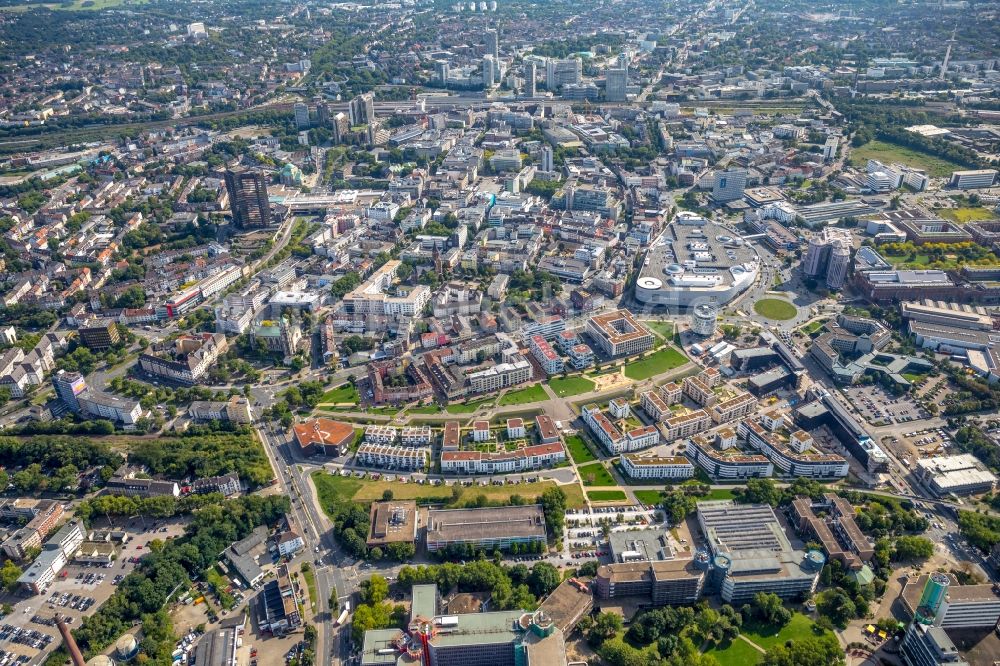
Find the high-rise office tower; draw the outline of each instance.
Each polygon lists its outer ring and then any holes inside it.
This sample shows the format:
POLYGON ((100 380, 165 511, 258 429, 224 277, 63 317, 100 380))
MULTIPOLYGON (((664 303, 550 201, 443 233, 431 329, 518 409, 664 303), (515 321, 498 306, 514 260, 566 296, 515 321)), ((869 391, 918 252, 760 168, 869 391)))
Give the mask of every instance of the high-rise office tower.
POLYGON ((294 116, 297 129, 308 129, 310 125, 310 117, 308 104, 300 103, 294 103, 294 116))
POLYGON ((329 127, 331 120, 330 110, 327 104, 321 102, 316 105, 316 122, 318 127, 329 127))
POLYGON ((485 54, 493 55, 494 59, 499 59, 499 40, 498 31, 495 29, 487 29, 485 35, 485 40, 486 44, 485 49, 485 54))
POLYGON ((846 282, 851 262, 851 245, 839 239, 833 242, 828 264, 826 278, 826 284, 829 289, 841 289, 846 282))
POLYGON ((443 87, 447 87, 450 70, 449 62, 445 61, 437 61, 435 65, 438 79, 440 83, 443 87))
POLYGON ((553 159, 553 151, 551 147, 547 145, 543 145, 541 149, 541 170, 544 172, 552 172, 554 168, 553 159))
POLYGON ((347 115, 342 112, 338 112, 331 120, 331 126, 333 134, 333 143, 338 144, 343 143, 346 135, 350 129, 349 121, 347 115))
POLYGON ((821 278, 825 276, 827 286, 832 289, 841 289, 846 282, 850 269, 852 241, 852 236, 850 230, 834 227, 826 227, 818 234, 809 239, 807 250, 801 264, 803 273, 808 278, 821 278))
POLYGON ((839 137, 835 136, 829 136, 826 140, 823 147, 823 161, 828 163, 834 161, 836 157, 839 144, 839 137))
POLYGON ((80 406, 77 396, 88 388, 83 377, 79 372, 69 372, 62 370, 58 370, 52 377, 52 383, 58 397, 69 409, 75 413, 80 413, 80 406))
POLYGON ((725 203, 737 200, 742 198, 746 183, 747 173, 744 169, 728 169, 716 173, 712 194, 712 199, 718 203, 725 203))
POLYGON ((482 75, 484 88, 490 88, 495 85, 495 76, 496 72, 494 64, 495 62, 493 55, 488 54, 483 57, 482 64, 482 75))
POLYGON ((572 58, 563 60, 550 58, 546 62, 546 86, 548 90, 554 91, 564 85, 573 84, 580 84, 582 77, 582 61, 578 58, 572 58))
POLYGON ((606 100, 613 102, 619 102, 626 101, 627 95, 627 70, 622 68, 614 68, 606 70, 606 100))
POLYGON ((529 97, 533 97, 537 95, 536 75, 537 75, 535 62, 530 61, 525 64, 525 87, 524 94, 529 97))
POLYGON ((817 235, 809 240, 808 247, 805 256, 802 261, 802 273, 808 277, 818 277, 824 275, 826 271, 826 266, 828 258, 829 246, 827 239, 821 235, 817 235))
POLYGON ((234 225, 242 229, 265 227, 271 225, 271 213, 267 190, 267 180, 265 174, 259 171, 251 171, 241 167, 225 171, 225 182, 230 201, 230 205, 234 225))
POLYGON ((364 93, 351 100, 348 106, 350 124, 353 126, 365 125, 374 123, 375 119, 374 102, 374 97, 372 93, 364 93))

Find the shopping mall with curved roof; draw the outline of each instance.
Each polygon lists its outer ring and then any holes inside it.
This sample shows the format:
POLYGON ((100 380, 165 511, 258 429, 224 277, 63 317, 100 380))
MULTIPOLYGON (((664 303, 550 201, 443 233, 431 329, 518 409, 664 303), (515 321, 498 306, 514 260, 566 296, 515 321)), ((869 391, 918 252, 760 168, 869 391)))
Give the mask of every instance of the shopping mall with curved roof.
POLYGON ((686 309, 704 303, 722 306, 750 287, 755 282, 760 270, 760 260, 755 250, 737 233, 691 212, 682 211, 670 222, 648 250, 635 287, 635 299, 642 304, 686 309))

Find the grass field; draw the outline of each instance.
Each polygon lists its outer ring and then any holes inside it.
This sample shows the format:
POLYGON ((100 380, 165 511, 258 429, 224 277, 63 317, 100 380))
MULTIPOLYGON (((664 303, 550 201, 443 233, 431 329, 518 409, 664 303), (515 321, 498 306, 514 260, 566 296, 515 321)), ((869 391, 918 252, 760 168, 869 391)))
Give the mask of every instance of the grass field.
POLYGON ((960 170, 964 168, 959 164, 912 149, 876 140, 857 148, 852 149, 850 163, 857 167, 864 168, 869 159, 875 159, 884 163, 890 163, 897 162, 915 168, 925 169, 931 177, 947 177, 955 170, 960 170))
POLYGON ((962 207, 953 209, 948 208, 942 209, 936 209, 933 211, 943 218, 955 221, 963 224, 969 222, 985 220, 991 220, 997 217, 992 211, 986 208, 978 207, 962 207))
POLYGON ((798 640, 815 635, 814 624, 811 619, 800 613, 794 613, 790 622, 778 631, 771 625, 762 625, 758 622, 752 621, 744 624, 742 628, 742 634, 759 646, 767 650, 777 645, 783 644, 789 640, 798 640))
POLYGON ((305 580, 308 591, 310 601, 310 605, 314 613, 316 609, 317 590, 315 579, 315 575, 310 566, 308 569, 304 569, 301 571, 302 575, 305 580))
POLYGON ((320 404, 329 404, 350 403, 356 405, 359 401, 359 394, 356 388, 348 383, 326 391, 320 398, 320 404))
POLYGON ((460 403, 456 403, 450 404, 446 407, 446 411, 451 414, 467 414, 476 411, 479 407, 487 405, 492 405, 494 399, 492 396, 484 399, 473 401, 466 404, 460 403))
POLYGON ((812 336, 818 333, 823 327, 825 323, 824 321, 818 321, 814 321, 800 328, 799 330, 806 335, 812 336))
MULTIPOLYGON (((382 499, 385 490, 392 490, 394 498, 416 500, 422 503, 442 503, 452 506, 460 506, 469 499, 483 495, 490 501, 507 502, 513 494, 526 498, 536 498, 555 483, 550 481, 514 484, 500 486, 488 485, 463 488, 458 503, 454 502, 452 487, 422 485, 411 483, 388 482, 343 477, 316 471, 312 476, 321 505, 327 507, 335 497, 366 504, 382 499)), ((567 507, 580 508, 584 506, 583 492, 577 484, 568 484, 561 487, 567 496, 567 507)))
POLYGON ((551 389, 560 397, 569 397, 589 392, 594 390, 595 386, 594 382, 582 376, 570 376, 565 378, 559 377, 551 378, 548 383, 551 389))
POLYGON ((582 438, 578 435, 572 435, 565 438, 565 444, 574 462, 578 465, 596 460, 597 459, 582 438))
POLYGON ((643 321, 644 324, 653 331, 668 341, 672 340, 675 332, 675 324, 671 321, 643 321))
POLYGON ((711 489, 708 494, 700 498, 702 501, 715 500, 731 500, 735 498, 735 492, 727 489, 711 489))
POLYGON ((539 383, 525 388, 505 393, 500 399, 498 403, 499 406, 519 405, 524 404, 543 401, 549 399, 543 388, 539 383))
POLYGON ((446 412, 437 404, 431 404, 420 407, 414 407, 407 409, 407 413, 418 414, 428 414, 432 415, 446 412))
POLYGON ((594 462, 577 468, 584 486, 596 486, 600 487, 617 485, 610 473, 601 462, 594 462))
POLYGON ((660 491, 654 490, 635 490, 634 494, 640 503, 650 505, 658 505, 662 499, 662 495, 660 491))
POLYGON ((766 298, 757 301, 754 305, 754 310, 759 314, 769 319, 778 320, 789 320, 795 317, 797 310, 794 305, 787 301, 781 299, 771 298, 766 298))
POLYGON ((705 650, 705 654, 710 654, 717 660, 720 666, 753 666, 762 660, 763 655, 742 638, 738 637, 727 644, 714 645, 705 650))
POLYGON ((641 381, 683 365, 688 361, 684 354, 669 345, 656 351, 644 359, 627 363, 624 369, 624 375, 630 379, 641 381))
POLYGON ((587 492, 587 497, 594 502, 610 502, 623 501, 627 499, 625 492, 620 490, 593 490, 587 492))

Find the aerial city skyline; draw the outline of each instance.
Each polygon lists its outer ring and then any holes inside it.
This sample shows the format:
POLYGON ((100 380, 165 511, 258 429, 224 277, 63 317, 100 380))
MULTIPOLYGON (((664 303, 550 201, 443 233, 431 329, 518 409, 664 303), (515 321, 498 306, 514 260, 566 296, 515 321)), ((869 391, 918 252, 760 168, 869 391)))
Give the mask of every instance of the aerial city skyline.
POLYGON ((1000 25, 995 2, 550 0, 343 2, 232 0, 0 0, 0 664, 285 666, 995 666, 1000 654, 1000 25))

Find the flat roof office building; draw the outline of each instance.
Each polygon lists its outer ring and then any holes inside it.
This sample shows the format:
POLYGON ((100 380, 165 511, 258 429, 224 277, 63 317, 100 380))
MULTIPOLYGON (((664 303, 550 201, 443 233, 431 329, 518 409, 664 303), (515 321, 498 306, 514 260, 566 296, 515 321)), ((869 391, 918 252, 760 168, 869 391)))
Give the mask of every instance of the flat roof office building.
POLYGON ((511 544, 544 543, 546 538, 546 526, 541 505, 493 507, 467 509, 429 510, 426 534, 427 550, 431 552, 454 545, 468 545, 488 550, 510 548, 511 544))
POLYGON ((709 501, 698 503, 698 520, 708 545, 711 568, 709 579, 712 591, 718 590, 723 601, 734 604, 748 602, 758 592, 771 592, 784 599, 796 598, 814 591, 822 568, 826 560, 818 551, 805 552, 793 549, 770 505, 739 505, 729 501, 709 501))

